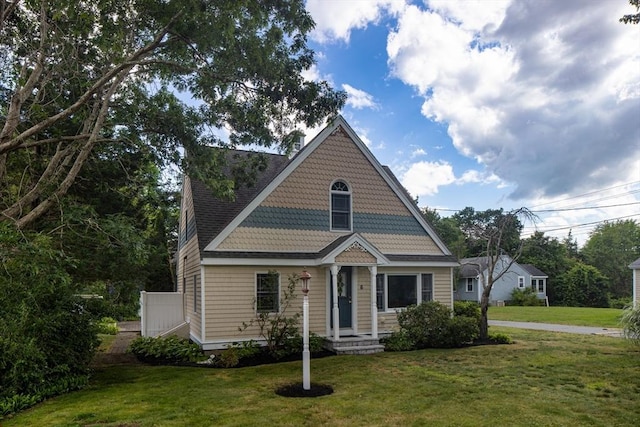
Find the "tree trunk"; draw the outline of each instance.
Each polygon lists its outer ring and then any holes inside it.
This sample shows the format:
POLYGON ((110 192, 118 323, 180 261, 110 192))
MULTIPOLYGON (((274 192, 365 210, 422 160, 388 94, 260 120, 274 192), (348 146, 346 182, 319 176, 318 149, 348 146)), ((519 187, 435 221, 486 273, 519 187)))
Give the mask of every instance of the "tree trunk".
POLYGON ((489 294, 486 290, 482 293, 480 306, 481 312, 480 327, 479 336, 479 340, 483 341, 484 340, 488 340, 489 336, 488 327, 488 318, 489 298, 489 294))

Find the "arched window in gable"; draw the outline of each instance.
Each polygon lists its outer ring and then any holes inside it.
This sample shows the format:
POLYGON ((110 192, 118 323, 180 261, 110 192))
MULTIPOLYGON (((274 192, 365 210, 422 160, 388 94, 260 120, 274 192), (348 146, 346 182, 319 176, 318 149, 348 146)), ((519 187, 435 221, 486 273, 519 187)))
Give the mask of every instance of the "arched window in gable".
POLYGON ((351 211, 351 190, 346 182, 339 180, 333 183, 331 187, 331 231, 351 231, 352 218, 351 211))

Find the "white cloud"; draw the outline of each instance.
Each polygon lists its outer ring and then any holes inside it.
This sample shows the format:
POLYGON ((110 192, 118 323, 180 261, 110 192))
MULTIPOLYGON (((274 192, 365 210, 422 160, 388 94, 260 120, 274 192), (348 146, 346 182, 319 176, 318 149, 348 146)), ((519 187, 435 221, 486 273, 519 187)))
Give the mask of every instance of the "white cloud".
POLYGON ((491 184, 496 184, 499 188, 506 185, 498 176, 492 173, 489 174, 481 172, 477 170, 466 170, 456 181, 456 185, 462 185, 470 183, 491 184))
POLYGON ((440 186, 448 185, 455 182, 455 178, 452 166, 448 163, 443 161, 433 162, 423 161, 412 164, 404 174, 401 180, 402 184, 410 193, 413 197, 429 196, 437 193, 440 186))
POLYGON ((405 1, 397 0, 307 0, 306 8, 311 14, 316 23, 316 29, 311 33, 314 39, 322 43, 341 40, 348 43, 352 29, 365 29, 369 24, 378 22, 384 13, 396 14, 400 12, 405 5, 405 1))
MULTIPOLYGON (((448 133, 458 151, 477 160, 496 176, 515 185, 512 199, 526 199, 538 194, 551 196, 603 187, 625 176, 631 181, 640 179, 640 130, 637 125, 640 114, 640 46, 637 42, 637 28, 619 23, 617 18, 628 11, 627 2, 586 2, 579 0, 564 0, 560 2, 518 1, 465 1, 431 0, 428 9, 415 5, 407 6, 399 16, 397 28, 389 34, 387 44, 388 62, 392 75, 414 88, 424 99, 421 113, 428 118, 448 125, 448 133)), ((473 175, 464 176, 460 179, 472 179, 473 175)))
POLYGON ((345 104, 357 109, 361 109, 366 108, 376 109, 379 107, 374 100, 372 95, 364 91, 355 88, 347 84, 342 85, 343 90, 347 93, 348 97, 345 104))
POLYGON ((411 158, 413 158, 426 155, 427 153, 425 150, 419 147, 417 147, 411 154, 411 158))

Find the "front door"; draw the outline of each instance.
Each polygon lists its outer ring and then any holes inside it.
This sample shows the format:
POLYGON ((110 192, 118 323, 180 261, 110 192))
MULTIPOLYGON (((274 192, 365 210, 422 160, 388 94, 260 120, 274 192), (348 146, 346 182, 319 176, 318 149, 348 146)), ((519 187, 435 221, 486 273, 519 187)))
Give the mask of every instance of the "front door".
MULTIPOLYGON (((339 328, 352 328, 352 267, 345 267, 343 266, 338 273, 337 280, 338 278, 338 297, 339 319, 339 328)), ((333 327, 333 320, 331 317, 331 327, 333 327)), ((330 289, 333 289, 332 285, 330 289)))

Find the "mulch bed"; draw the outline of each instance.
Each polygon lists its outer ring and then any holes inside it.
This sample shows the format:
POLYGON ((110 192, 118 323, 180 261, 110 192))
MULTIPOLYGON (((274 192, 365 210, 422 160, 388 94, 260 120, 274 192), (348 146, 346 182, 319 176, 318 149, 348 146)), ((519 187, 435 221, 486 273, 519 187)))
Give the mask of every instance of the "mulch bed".
POLYGON ((310 384, 310 390, 305 390, 302 383, 294 383, 279 387, 275 392, 277 394, 284 397, 319 397, 328 395, 332 394, 334 390, 330 385, 314 383, 310 384))

